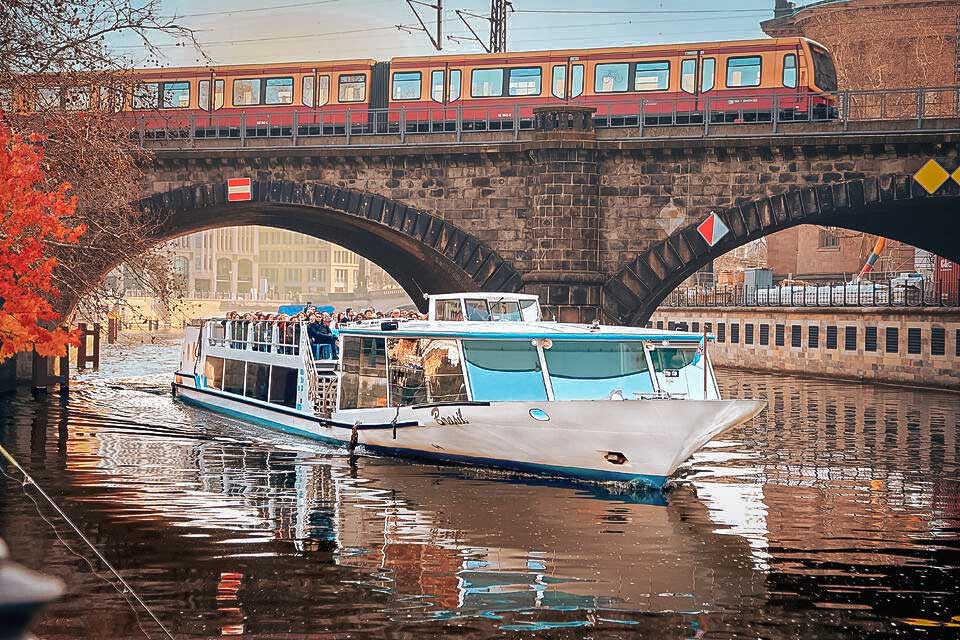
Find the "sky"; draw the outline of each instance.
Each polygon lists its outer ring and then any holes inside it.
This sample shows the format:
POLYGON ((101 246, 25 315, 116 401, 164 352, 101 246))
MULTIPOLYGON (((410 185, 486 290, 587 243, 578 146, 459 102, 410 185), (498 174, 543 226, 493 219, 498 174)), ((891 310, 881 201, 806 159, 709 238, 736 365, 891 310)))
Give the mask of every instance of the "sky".
MULTIPOLYGON (((163 14, 180 16, 180 23, 195 30, 209 60, 205 62, 193 48, 182 46, 168 39, 155 38, 166 58, 163 65, 221 64, 363 58, 386 60, 395 56, 437 54, 425 32, 400 30, 396 26, 419 27, 416 18, 405 0, 232 0, 228 3, 211 0, 162 0, 163 14)), ((514 12, 508 16, 508 51, 518 51, 573 47, 593 47, 765 37, 758 23, 772 17, 774 0, 513 0, 514 12)), ((456 42, 446 36, 465 38, 470 34, 453 11, 459 9, 481 14, 489 13, 490 0, 444 0, 444 28, 443 53, 483 52, 477 41, 456 42)), ((141 67, 143 47, 130 40, 119 40, 113 45, 141 67)), ((488 37, 489 25, 476 17, 471 22, 484 40, 488 37)), ((436 11, 420 5, 420 14, 428 25, 435 24, 436 11)))

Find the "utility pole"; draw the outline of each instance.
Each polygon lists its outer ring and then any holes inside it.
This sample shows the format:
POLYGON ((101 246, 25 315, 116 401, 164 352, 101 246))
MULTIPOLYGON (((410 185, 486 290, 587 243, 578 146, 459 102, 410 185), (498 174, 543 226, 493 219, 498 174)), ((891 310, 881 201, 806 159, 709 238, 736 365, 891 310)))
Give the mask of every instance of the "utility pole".
POLYGON ((436 0, 436 4, 432 4, 418 0, 406 0, 407 4, 412 10, 421 27, 410 27, 403 25, 397 25, 398 29, 404 31, 421 30, 425 32, 433 45, 438 51, 442 50, 442 36, 443 0, 436 0), (417 9, 416 4, 436 11, 436 22, 435 35, 426 26, 417 9))
POLYGON ((461 38, 454 36, 448 36, 448 39, 459 42, 463 41, 476 40, 487 53, 505 53, 507 49, 507 12, 513 10, 511 0, 491 0, 491 9, 489 17, 462 10, 455 10, 456 14, 472 34, 472 38, 461 38), (467 16, 487 21, 490 25, 489 45, 484 42, 467 19, 467 16))

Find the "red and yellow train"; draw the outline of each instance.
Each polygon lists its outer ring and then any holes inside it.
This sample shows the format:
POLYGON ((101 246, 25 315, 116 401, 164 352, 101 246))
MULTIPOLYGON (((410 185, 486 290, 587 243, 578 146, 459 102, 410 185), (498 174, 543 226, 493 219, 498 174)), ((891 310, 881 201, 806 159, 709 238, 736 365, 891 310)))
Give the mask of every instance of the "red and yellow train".
POLYGON ((75 87, 58 95, 56 87, 42 88, 37 95, 18 98, 28 110, 32 101, 48 106, 59 99, 64 107, 79 109, 107 106, 140 117, 142 126, 169 128, 171 122, 189 120, 199 135, 233 130, 296 126, 308 134, 377 124, 392 130, 444 126, 457 119, 472 129, 532 118, 532 108, 560 102, 597 107, 597 117, 613 123, 636 123, 640 117, 724 121, 743 117, 761 119, 776 110, 789 117, 829 117, 835 110, 836 72, 829 52, 822 45, 804 38, 771 39, 491 54, 402 57, 383 62, 370 59, 138 70, 136 85, 122 94, 91 88, 88 95, 75 87))

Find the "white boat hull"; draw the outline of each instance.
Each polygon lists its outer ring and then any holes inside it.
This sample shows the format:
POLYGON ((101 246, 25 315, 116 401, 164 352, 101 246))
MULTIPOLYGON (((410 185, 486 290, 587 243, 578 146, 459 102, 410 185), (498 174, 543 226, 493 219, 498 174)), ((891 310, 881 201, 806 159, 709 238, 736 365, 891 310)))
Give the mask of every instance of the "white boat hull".
POLYGON ((660 488, 679 466, 710 439, 762 412, 764 402, 748 400, 677 400, 663 399, 633 400, 472 403, 339 411, 328 421, 306 413, 208 389, 198 389, 187 381, 174 387, 181 399, 285 431, 339 445, 349 444, 355 425, 358 444, 373 452, 599 481, 637 481, 660 488))

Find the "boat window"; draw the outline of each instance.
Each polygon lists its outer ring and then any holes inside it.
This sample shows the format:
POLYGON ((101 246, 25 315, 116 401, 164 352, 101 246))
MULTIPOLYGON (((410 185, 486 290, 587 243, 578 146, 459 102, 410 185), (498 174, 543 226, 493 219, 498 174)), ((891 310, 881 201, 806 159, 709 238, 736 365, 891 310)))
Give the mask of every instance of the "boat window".
POLYGON ((488 321, 490 318, 490 312, 486 299, 464 299, 465 304, 467 320, 472 321, 488 321))
POLYGON ((453 300, 438 300, 436 304, 436 319, 442 321, 463 321, 463 315, 460 300, 456 299, 453 300))
POLYGON ((217 321, 210 323, 210 340, 218 346, 222 346, 225 335, 225 326, 226 321, 217 321))
POLYGON ((245 361, 225 359, 223 373, 223 391, 239 395, 243 395, 244 390, 245 370, 245 361))
POLYGON ((270 374, 268 365, 251 362, 248 362, 246 372, 245 396, 259 400, 266 401, 268 397, 268 387, 270 374))
POLYGON ((519 300, 520 310, 521 308, 522 321, 540 321, 541 317, 539 305, 537 300, 528 300, 519 300))
POLYGON ((653 362, 655 371, 660 372, 667 370, 679 370, 691 365, 696 352, 694 347, 685 349, 677 348, 660 348, 654 349, 651 353, 651 358, 653 362))
POLYGON ((634 394, 652 392, 654 388, 642 342, 554 341, 551 347, 544 351, 555 400, 599 400, 609 398, 614 391, 619 391, 624 399, 632 399, 634 394))
POLYGON ((518 341, 464 340, 463 345, 470 382, 473 393, 473 399, 479 401, 540 401, 548 399, 537 350, 528 340, 518 341))
POLYGON ((343 346, 340 409, 383 407, 387 405, 387 381, 385 340, 381 338, 368 338, 352 336, 345 336, 343 346))
POLYGON ((224 363, 223 358, 213 357, 208 356, 205 360, 204 371, 204 375, 206 379, 206 386, 210 388, 222 389, 222 383, 224 363))
POLYGON ((269 402, 290 407, 296 407, 297 401, 297 392, 299 372, 297 369, 286 367, 272 366, 270 373, 269 396, 269 402))
POLYGON ((391 401, 394 406, 442 402, 465 402, 467 397, 460 356, 456 341, 448 339, 413 339, 406 338, 388 340, 390 367, 391 401))
POLYGON ((517 301, 500 301, 490 303, 490 312, 494 320, 507 321, 521 321, 520 307, 517 301))

